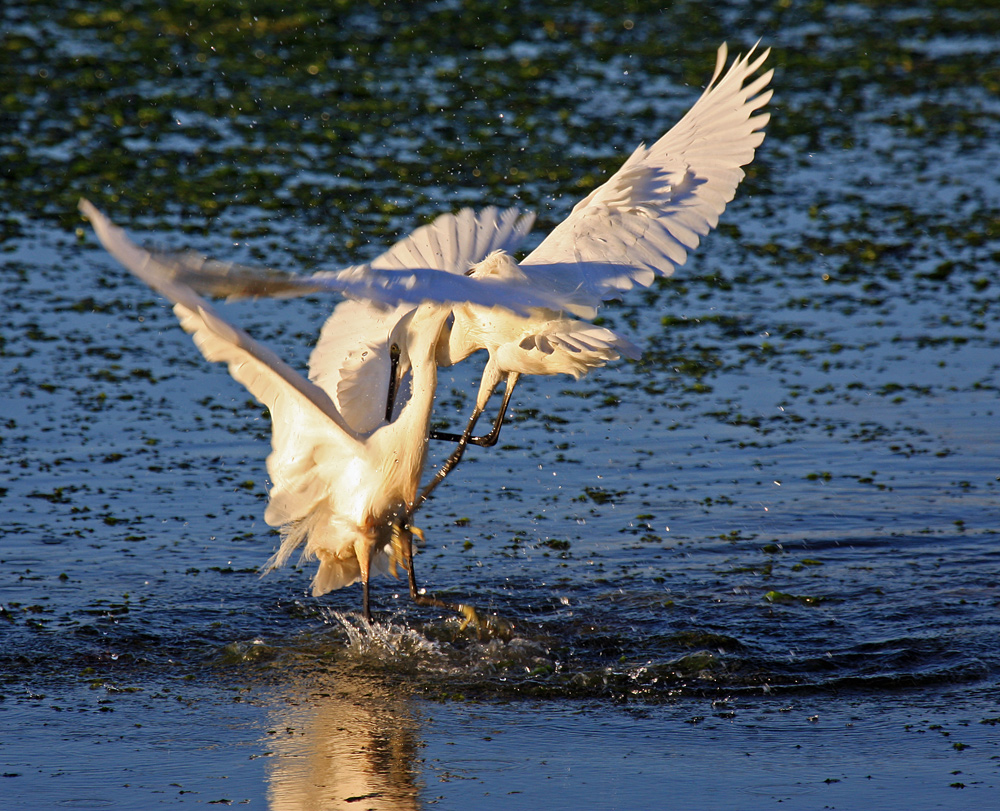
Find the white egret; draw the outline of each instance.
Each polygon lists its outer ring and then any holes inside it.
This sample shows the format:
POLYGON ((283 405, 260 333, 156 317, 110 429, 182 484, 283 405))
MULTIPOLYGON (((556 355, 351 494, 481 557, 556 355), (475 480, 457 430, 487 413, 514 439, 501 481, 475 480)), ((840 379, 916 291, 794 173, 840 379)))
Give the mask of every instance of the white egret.
MULTIPOLYGON (((635 285, 649 286, 657 274, 667 276, 686 261, 688 251, 698 247, 701 238, 714 228, 745 174, 741 167, 751 162, 763 138, 768 113, 753 114, 769 101, 773 92, 766 89, 774 71, 755 76, 769 54, 769 49, 753 59, 754 47, 722 76, 728 50, 724 43, 718 50, 714 74, 701 96, 679 122, 649 148, 641 144, 609 180, 593 191, 520 263, 506 255, 491 256, 468 272, 473 278, 524 282, 561 296, 563 309, 591 318, 604 300, 615 298, 635 285)), ((594 327, 547 308, 533 308, 530 317, 512 319, 475 303, 463 303, 454 308, 455 319, 449 334, 449 356, 454 360, 478 348, 489 348, 490 356, 482 382, 486 389, 512 374, 582 373, 572 353, 586 348, 607 352, 634 352, 632 345, 608 330, 597 335, 594 327)), ((476 405, 483 403, 483 387, 476 405)))
MULTIPOLYGON (((468 442, 486 446, 495 445, 518 375, 569 373, 576 378, 623 355, 635 359, 640 353, 631 342, 607 328, 567 317, 565 313, 551 308, 532 307, 527 316, 515 316, 508 310, 464 302, 450 306, 452 318, 443 331, 436 355, 439 366, 453 365, 484 348, 489 354, 473 412, 462 435, 432 431, 429 437, 459 442, 456 452, 443 464, 434 483, 423 492, 421 502, 458 462, 468 442), (470 436, 476 423, 500 381, 507 379, 503 400, 490 433, 480 438, 470 436)), ((510 209, 502 212, 490 207, 478 212, 467 209, 439 216, 431 223, 419 228, 370 263, 372 270, 406 271, 417 267, 453 273, 463 272, 475 279, 517 284, 525 281, 510 270, 511 256, 528 233, 535 216, 510 209)), ((392 355, 392 347, 369 346, 366 350, 367 363, 362 367, 339 370, 341 388, 354 389, 353 379, 364 370, 384 378, 388 402, 386 419, 390 419, 396 381, 406 373, 405 350, 396 344, 397 355, 392 355), (388 354, 395 359, 390 369, 376 361, 388 354)), ((219 271, 190 278, 199 287, 234 296, 253 294, 232 279, 236 275, 247 279, 248 269, 236 270, 231 266, 223 272, 231 279, 222 287, 219 271)), ((367 392, 379 389, 367 383, 359 388, 367 392)), ((401 307, 392 317, 401 317, 406 307, 401 307)), ((395 340, 406 339, 406 332, 396 334, 395 340)))
MULTIPOLYGON (((436 355, 439 366, 450 366, 485 348, 489 354, 473 412, 462 434, 431 431, 429 437, 458 442, 456 450, 418 500, 419 505, 459 461, 468 442, 488 447, 496 443, 516 380, 520 374, 571 374, 576 378, 623 355, 635 359, 640 353, 631 342, 607 328, 567 317, 564 312, 544 307, 532 307, 526 316, 514 316, 509 310, 468 302, 451 305, 451 318, 443 331, 436 355), (500 381, 507 380, 503 400, 489 435, 472 438, 473 428, 500 381)), ((489 207, 478 212, 470 209, 438 216, 433 222, 417 229, 367 265, 373 271, 435 270, 454 274, 464 271, 472 278, 502 283, 525 283, 510 267, 510 256, 528 234, 535 215, 489 207)), ((382 417, 370 396, 380 390, 387 399, 385 420, 391 419, 397 383, 408 371, 405 348, 408 330, 397 330, 389 340, 392 322, 412 309, 402 305, 379 317, 386 341, 382 345, 368 339, 342 366, 324 361, 309 366, 327 370, 344 396, 364 392, 364 405, 346 400, 360 426, 382 417)), ((174 276, 204 294, 236 298, 267 295, 278 297, 316 291, 297 275, 210 260, 190 252, 170 257, 174 276)), ((328 330, 352 329, 348 322, 331 318, 324 327, 316 352, 321 352, 328 330)), ((327 271, 308 278, 315 280, 331 278, 327 271)), ((372 310, 365 308, 365 317, 372 318, 372 310)))
MULTIPOLYGON (((385 310, 357 300, 341 303, 328 321, 309 363, 314 381, 307 380, 243 330, 230 323, 192 289, 176 280, 173 267, 135 245, 88 201, 79 204, 107 249, 138 277, 173 302, 175 315, 208 361, 227 363, 231 375, 271 410, 272 450, 266 463, 272 483, 265 521, 282 529, 282 544, 268 566, 281 565, 298 546, 305 544, 305 557, 320 560, 312 591, 316 595, 362 580, 364 617, 370 617, 369 578, 375 573, 392 569, 399 558, 408 570, 411 594, 418 603, 454 608, 473 617, 470 607, 448 604, 418 593, 413 570, 411 518, 424 465, 429 422, 437 380, 436 346, 450 310, 436 302, 385 310), (405 364, 411 371, 410 395, 392 422, 383 417, 386 386, 379 374, 361 373, 370 346, 405 346, 405 364), (375 399, 381 404, 373 417, 366 403, 375 399)), ((377 284, 370 289, 391 300, 391 286, 377 284)))
MULTIPOLYGON (((431 431, 430 437, 458 442, 456 449, 440 468, 433 482, 422 492, 418 506, 460 460, 469 441, 485 447, 496 443, 516 380, 522 374, 570 374, 576 378, 623 355, 635 359, 640 353, 630 341, 609 329, 569 317, 562 311, 545 307, 532 307, 527 316, 514 316, 509 311, 468 302, 451 305, 451 319, 443 331, 436 356, 439 366, 450 366, 485 348, 489 356, 481 381, 474 408, 462 434, 431 431), (471 437, 475 425, 500 381, 506 380, 504 396, 491 431, 483 437, 471 437)), ((534 218, 509 209, 499 216, 493 207, 477 212, 465 209, 455 215, 445 214, 417 230, 371 262, 373 267, 400 270, 416 267, 431 268, 450 273, 464 272, 470 278, 523 284, 526 280, 510 256, 526 235, 534 218), (490 251, 482 261, 469 260, 477 254, 466 247, 473 224, 478 232, 510 234, 502 246, 490 251), (514 222, 517 228, 505 228, 506 222, 514 222)), ((246 291, 230 287, 229 295, 246 295, 246 291)), ((406 372, 401 364, 391 379, 406 372)))
MULTIPOLYGON (((723 76, 728 49, 719 47, 714 74, 702 95, 676 125, 650 147, 640 145, 608 181, 593 191, 520 264, 510 255, 531 225, 530 215, 463 212, 438 218, 369 264, 305 277, 217 262, 192 254, 133 254, 140 250, 116 233, 102 242, 131 270, 177 302, 184 327, 194 334, 206 358, 228 360, 232 375, 250 387, 243 363, 265 363, 258 375, 294 388, 290 412, 299 417, 308 411, 318 436, 317 472, 303 491, 297 481, 300 458, 277 453, 284 422, 277 423, 269 466, 275 485, 267 521, 291 522, 285 538, 301 541, 322 560, 316 583, 334 588, 360 576, 366 588, 372 560, 407 527, 413 510, 460 457, 484 405, 500 381, 506 379, 504 405, 486 442, 495 441, 510 394, 519 374, 583 373, 635 348, 619 335, 566 315, 592 318, 603 301, 674 271, 717 223, 763 138, 768 113, 757 113, 770 99, 771 70, 757 75, 769 52, 737 58, 723 76), (296 295, 327 290, 394 303, 412 302, 388 315, 378 357, 391 357, 393 345, 400 349, 402 367, 411 366, 414 389, 395 420, 391 420, 395 373, 375 364, 390 403, 388 413, 367 414, 365 427, 379 426, 366 435, 350 427, 322 388, 287 373, 277 357, 261 355, 252 339, 224 322, 191 288, 214 295, 296 295), (478 349, 488 349, 489 358, 474 410, 454 454, 418 499, 415 492, 424 458, 437 364, 455 363, 478 349), (348 511, 354 524, 345 526, 343 502, 329 498, 306 516, 285 503, 308 504, 314 492, 332 493, 339 487, 367 503, 369 512, 348 511), (350 572, 334 574, 347 563, 329 556, 328 548, 345 549, 350 572), (361 490, 344 478, 348 469, 363 471, 361 490), (386 461, 406 466, 406 476, 387 475, 386 461), (153 264, 158 269, 155 281, 142 274, 153 264), (341 535, 355 538, 350 544, 332 540, 341 535), (325 430, 337 434, 336 441, 319 436, 325 430), (468 245, 492 248, 486 256, 468 245), (379 495, 373 491, 379 482, 388 489, 379 495), (480 235, 504 236, 479 242, 480 235), (330 540, 314 544, 313 534, 330 540), (316 411, 329 423, 320 427, 316 411)), ((338 371, 339 387, 357 385, 370 394, 377 386, 351 383, 359 372, 347 365, 338 371)), ((282 403, 276 387, 255 395, 282 403)))
MULTIPOLYGON (((773 69, 757 75, 770 50, 754 56, 756 47, 737 59, 723 75, 728 53, 725 43, 718 50, 713 76, 698 100, 679 122, 651 146, 640 145, 609 180, 593 191, 520 264, 510 255, 530 228, 529 214, 519 217, 507 243, 478 263, 465 248, 491 221, 499 223, 494 210, 444 215, 410 235, 371 263, 371 267, 399 272, 429 269, 486 280, 524 283, 559 298, 559 306, 532 307, 528 316, 515 316, 479 302, 464 302, 453 307, 453 318, 436 355, 440 364, 454 364, 481 348, 489 352, 474 410, 462 434, 432 433, 431 437, 458 440, 458 447, 424 495, 458 462, 466 443, 495 444, 514 385, 521 374, 569 373, 577 377, 622 355, 636 357, 636 347, 616 333, 567 316, 565 311, 591 318, 601 303, 637 285, 648 286, 658 275, 670 275, 718 222, 762 140, 769 113, 756 113, 770 101, 773 69), (490 434, 476 439, 470 434, 499 381, 506 380, 503 402, 490 434)), ((307 277, 231 264, 179 263, 189 284, 207 293, 238 296, 303 294, 323 289, 331 274, 322 272, 307 277)))

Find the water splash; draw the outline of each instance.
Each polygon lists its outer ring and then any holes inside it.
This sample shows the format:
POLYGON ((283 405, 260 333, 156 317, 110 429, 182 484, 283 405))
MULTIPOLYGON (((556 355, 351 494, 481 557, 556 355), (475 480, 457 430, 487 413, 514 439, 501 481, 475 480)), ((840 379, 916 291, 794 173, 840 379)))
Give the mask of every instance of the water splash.
POLYGON ((442 660, 445 656, 439 643, 425 636, 417 629, 389 621, 369 621, 356 614, 327 609, 326 614, 327 622, 338 624, 347 637, 346 657, 357 664, 373 662, 381 666, 410 670, 420 665, 442 660))

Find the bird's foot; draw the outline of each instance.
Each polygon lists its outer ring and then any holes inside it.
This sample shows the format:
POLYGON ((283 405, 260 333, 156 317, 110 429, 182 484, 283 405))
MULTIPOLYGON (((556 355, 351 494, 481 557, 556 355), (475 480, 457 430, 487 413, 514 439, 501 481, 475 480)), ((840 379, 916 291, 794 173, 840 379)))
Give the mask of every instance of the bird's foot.
POLYGON ((398 566, 402 565, 403 571, 409 571, 414 536, 422 543, 426 542, 423 531, 416 527, 409 525, 402 525, 395 522, 392 527, 390 550, 388 568, 389 574, 398 579, 398 566))
POLYGON ((514 636, 514 624, 497 616, 482 616, 473 606, 466 604, 459 604, 454 607, 465 618, 460 622, 458 632, 462 633, 472 625, 480 641, 486 641, 493 638, 498 638, 508 640, 514 636))

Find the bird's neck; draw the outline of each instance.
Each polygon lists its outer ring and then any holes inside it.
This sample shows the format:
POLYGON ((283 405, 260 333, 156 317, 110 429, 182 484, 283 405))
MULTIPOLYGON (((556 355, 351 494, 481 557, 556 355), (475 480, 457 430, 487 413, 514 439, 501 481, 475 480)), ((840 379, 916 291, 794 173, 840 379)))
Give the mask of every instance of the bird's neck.
POLYGON ((437 349, 439 337, 450 311, 438 305, 424 304, 416 312, 409 331, 408 344, 408 352, 412 370, 411 395, 401 412, 397 421, 410 421, 414 427, 420 427, 421 421, 424 425, 420 433, 426 435, 437 384, 437 349))
POLYGON ((437 385, 437 369, 436 350, 439 333, 448 315, 447 309, 432 305, 423 305, 416 313, 409 332, 408 349, 411 365, 411 393, 395 420, 381 430, 388 444, 386 458, 393 459, 394 475, 408 504, 413 502, 425 460, 430 419, 437 385))

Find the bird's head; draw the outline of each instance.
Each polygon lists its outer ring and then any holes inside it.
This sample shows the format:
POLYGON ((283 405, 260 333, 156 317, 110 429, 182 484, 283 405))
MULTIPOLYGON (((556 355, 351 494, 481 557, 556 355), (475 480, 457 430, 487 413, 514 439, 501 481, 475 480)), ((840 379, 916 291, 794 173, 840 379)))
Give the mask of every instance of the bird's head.
POLYGON ((491 253, 480 262, 474 265, 465 274, 475 278, 523 282, 528 280, 527 276, 510 254, 503 250, 498 250, 491 253))

